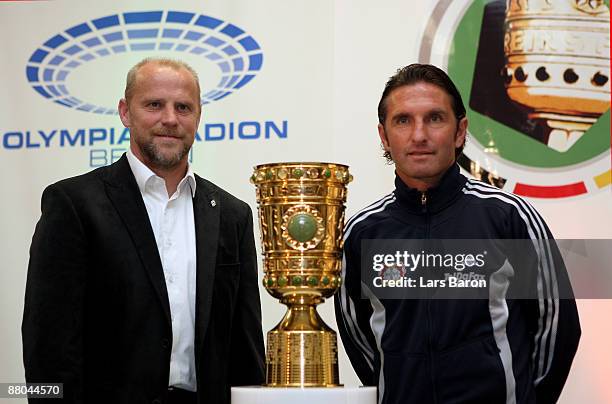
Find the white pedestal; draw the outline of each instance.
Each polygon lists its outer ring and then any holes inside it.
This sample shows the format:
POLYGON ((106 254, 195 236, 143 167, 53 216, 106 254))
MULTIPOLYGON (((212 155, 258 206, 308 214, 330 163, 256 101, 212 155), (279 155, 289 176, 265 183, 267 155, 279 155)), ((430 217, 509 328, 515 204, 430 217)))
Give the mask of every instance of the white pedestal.
POLYGON ((260 386, 251 386, 247 387, 231 387, 231 403, 236 404, 345 404, 376 404, 376 387, 346 387, 324 388, 275 388, 260 386))

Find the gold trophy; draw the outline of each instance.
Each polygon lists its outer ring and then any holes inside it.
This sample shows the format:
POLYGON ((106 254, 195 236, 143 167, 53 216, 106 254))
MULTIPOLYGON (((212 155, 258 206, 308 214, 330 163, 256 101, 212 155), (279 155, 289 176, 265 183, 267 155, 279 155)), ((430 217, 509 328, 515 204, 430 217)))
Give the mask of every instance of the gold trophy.
POLYGON ((567 151, 601 115, 610 108, 610 34, 609 29, 610 15, 608 6, 601 0, 509 0, 506 11, 504 49, 506 58, 505 72, 507 93, 511 99, 530 111, 529 117, 538 121, 545 129, 545 142, 548 146, 561 152, 567 151))
POLYGON ((352 179, 347 166, 329 163, 274 163, 255 166, 250 182, 255 183, 262 242, 264 271, 263 283, 268 292, 288 307, 286 314, 277 326, 267 333, 266 372, 266 385, 272 387, 331 387, 339 385, 336 333, 323 322, 316 310, 316 306, 335 293, 340 284, 344 218, 347 185, 352 179))

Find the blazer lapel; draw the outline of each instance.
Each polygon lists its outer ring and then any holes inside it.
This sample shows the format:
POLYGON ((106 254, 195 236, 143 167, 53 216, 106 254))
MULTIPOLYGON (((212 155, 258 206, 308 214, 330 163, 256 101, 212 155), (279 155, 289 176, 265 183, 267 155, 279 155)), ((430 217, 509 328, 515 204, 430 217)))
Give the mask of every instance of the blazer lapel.
POLYGON ((196 356, 199 351, 198 347, 203 343, 210 319, 217 250, 218 246, 220 221, 221 202, 216 191, 196 175, 197 186, 195 195, 193 200, 197 253, 196 298, 195 340, 196 356))
POLYGON ((125 153, 118 161, 109 167, 109 175, 105 178, 107 195, 115 207, 126 227, 131 237, 141 261, 150 281, 158 296, 169 325, 171 326, 171 317, 168 297, 162 265, 154 235, 143 199, 126 157, 125 153))

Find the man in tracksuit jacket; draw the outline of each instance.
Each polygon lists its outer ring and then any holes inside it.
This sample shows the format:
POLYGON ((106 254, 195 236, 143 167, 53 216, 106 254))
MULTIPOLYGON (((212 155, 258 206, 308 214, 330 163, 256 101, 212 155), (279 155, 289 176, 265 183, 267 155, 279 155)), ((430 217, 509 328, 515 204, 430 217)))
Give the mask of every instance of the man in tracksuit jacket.
POLYGON ((567 274, 549 229, 532 206, 520 198, 479 181, 468 179, 460 174, 456 159, 463 149, 467 127, 467 120, 460 94, 448 76, 435 66, 414 64, 399 70, 387 83, 379 104, 379 133, 387 158, 396 164, 395 191, 357 213, 346 224, 342 274, 344 282, 335 298, 336 315, 342 341, 356 373, 364 384, 378 386, 378 403, 555 403, 562 390, 580 339, 580 325, 567 274), (489 277, 488 299, 473 300, 413 299, 385 299, 378 297, 361 277, 362 239, 514 239, 531 240, 536 248, 524 254, 535 256, 536 264, 529 268, 505 266, 489 277), (533 279, 535 294, 532 299, 511 299, 508 294, 519 276, 529 276, 533 279))

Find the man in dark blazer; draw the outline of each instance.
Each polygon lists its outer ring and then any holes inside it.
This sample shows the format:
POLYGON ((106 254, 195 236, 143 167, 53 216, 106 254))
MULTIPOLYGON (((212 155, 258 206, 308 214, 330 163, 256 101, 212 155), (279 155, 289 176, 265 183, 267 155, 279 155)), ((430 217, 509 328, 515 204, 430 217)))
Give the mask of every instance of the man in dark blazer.
POLYGON ((131 128, 130 151, 112 165, 48 186, 42 195, 42 213, 31 244, 22 327, 26 382, 63 383, 65 403, 229 403, 229 386, 261 384, 264 379, 264 351, 251 210, 248 205, 206 180, 192 173, 187 158, 200 118, 200 89, 196 73, 184 63, 165 59, 145 59, 128 73, 125 98, 118 105, 124 126, 131 128))

